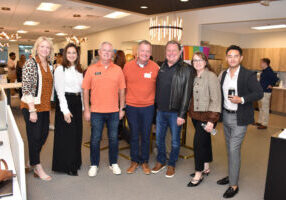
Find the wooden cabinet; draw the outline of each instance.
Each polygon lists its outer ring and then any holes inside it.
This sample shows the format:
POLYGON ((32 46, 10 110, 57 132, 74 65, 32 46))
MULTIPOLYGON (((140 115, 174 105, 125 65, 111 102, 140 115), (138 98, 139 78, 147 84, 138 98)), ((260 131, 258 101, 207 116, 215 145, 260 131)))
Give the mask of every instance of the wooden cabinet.
POLYGON ((286 113, 286 88, 273 88, 271 98, 271 111, 273 111, 281 113, 286 113))
POLYGON ((269 58, 271 61, 271 66, 274 71, 286 71, 286 48, 245 48, 247 49, 243 49, 243 54, 244 58, 242 62, 243 65, 248 68, 254 70, 261 70, 260 65, 260 59, 263 58, 269 58))

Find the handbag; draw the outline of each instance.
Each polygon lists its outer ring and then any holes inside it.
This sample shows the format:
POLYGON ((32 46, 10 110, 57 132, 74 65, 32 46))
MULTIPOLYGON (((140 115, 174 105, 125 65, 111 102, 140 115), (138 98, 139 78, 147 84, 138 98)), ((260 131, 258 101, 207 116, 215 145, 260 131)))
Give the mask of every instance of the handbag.
POLYGON ((8 170, 8 166, 6 161, 4 159, 0 159, 0 182, 9 180, 16 176, 17 175, 14 175, 12 170, 8 170), (2 169, 1 163, 5 164, 4 165, 5 169, 2 169))

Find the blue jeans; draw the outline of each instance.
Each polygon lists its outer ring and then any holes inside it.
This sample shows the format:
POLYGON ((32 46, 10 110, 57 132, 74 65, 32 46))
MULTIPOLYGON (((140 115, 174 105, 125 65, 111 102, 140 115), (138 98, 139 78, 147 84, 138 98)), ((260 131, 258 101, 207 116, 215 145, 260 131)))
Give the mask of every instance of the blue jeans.
POLYGON ((91 129, 90 150, 90 155, 91 165, 95 165, 97 166, 99 165, 100 157, 100 143, 102 136, 102 132, 104 127, 105 121, 107 124, 108 133, 109 145, 109 164, 111 165, 117 163, 118 155, 118 130, 119 118, 119 114, 118 112, 110 113, 98 113, 92 112, 91 115, 91 124, 92 128, 91 129))
POLYGON ((130 147, 131 145, 130 153, 131 159, 133 162, 140 163, 148 163, 149 159, 150 134, 154 112, 154 105, 145 107, 136 107, 126 105, 126 114, 131 132, 131 140, 130 147), (141 135, 141 150, 140 148, 139 139, 141 135))
POLYGON ((170 126, 172 138, 171 151, 169 158, 168 165, 171 166, 175 167, 175 164, 178 159, 179 155, 180 147, 180 136, 181 126, 177 126, 177 118, 178 116, 176 112, 167 112, 157 110, 156 125, 156 142, 158 150, 157 161, 164 165, 166 164, 166 152, 165 139, 168 126, 169 128, 170 126))

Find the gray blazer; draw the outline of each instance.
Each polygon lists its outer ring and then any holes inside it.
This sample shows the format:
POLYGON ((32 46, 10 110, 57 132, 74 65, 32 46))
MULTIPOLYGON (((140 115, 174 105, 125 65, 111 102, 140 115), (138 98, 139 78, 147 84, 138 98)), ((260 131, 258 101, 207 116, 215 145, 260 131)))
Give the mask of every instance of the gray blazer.
POLYGON ((203 73, 202 73, 200 77, 196 77, 194 81, 193 93, 194 109, 195 112, 206 112, 208 111, 221 113, 221 92, 220 83, 216 75, 212 72, 207 69, 205 69, 203 73))

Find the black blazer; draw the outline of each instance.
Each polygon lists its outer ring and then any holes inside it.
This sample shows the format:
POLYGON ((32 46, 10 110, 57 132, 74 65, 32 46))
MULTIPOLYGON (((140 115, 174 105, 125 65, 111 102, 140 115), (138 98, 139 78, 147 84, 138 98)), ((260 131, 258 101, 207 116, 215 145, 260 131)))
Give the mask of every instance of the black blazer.
MULTIPOLYGON (((242 66, 240 66, 240 70, 238 76, 237 84, 238 96, 244 98, 244 104, 238 104, 237 117, 237 125, 243 126, 254 123, 254 113, 253 102, 260 100, 263 96, 263 90, 260 84, 257 79, 256 72, 251 72, 253 71, 248 70, 242 66)), ((224 100, 223 85, 227 71, 224 71, 222 75, 221 81, 222 99, 222 109, 224 104, 224 100)))

